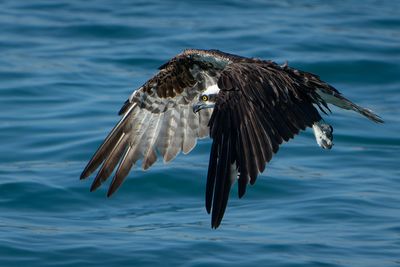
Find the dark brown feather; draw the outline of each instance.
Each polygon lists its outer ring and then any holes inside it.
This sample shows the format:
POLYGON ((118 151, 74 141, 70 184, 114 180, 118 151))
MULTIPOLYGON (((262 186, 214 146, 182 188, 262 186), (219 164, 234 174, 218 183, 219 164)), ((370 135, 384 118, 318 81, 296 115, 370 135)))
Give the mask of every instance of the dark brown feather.
POLYGON ((135 152, 131 147, 128 147, 127 151, 126 151, 124 156, 120 163, 114 176, 106 196, 110 197, 121 185, 126 177, 129 173, 134 163, 133 161, 133 157, 135 152))
POLYGON ((109 177, 121 158, 126 148, 126 145, 129 139, 129 134, 126 134, 124 132, 109 155, 103 164, 92 184, 90 191, 93 191, 97 189, 101 184, 103 182, 109 177))
POLYGON ((232 63, 222 72, 218 84, 220 90, 210 123, 210 135, 213 140, 206 191, 206 205, 207 211, 212 211, 212 227, 217 228, 220 224, 227 205, 230 187, 230 163, 236 162, 239 174, 238 189, 239 198, 244 195, 247 183, 254 184, 259 173, 264 171, 266 165, 271 159, 273 154, 277 152, 283 140, 287 141, 306 128, 321 119, 316 109, 313 105, 315 100, 313 90, 305 85, 304 80, 291 77, 292 73, 285 73, 276 64, 269 62, 245 63, 232 63))
POLYGON ((135 108, 136 104, 132 104, 129 111, 112 130, 103 143, 98 149, 89 162, 86 166, 79 179, 84 179, 91 175, 106 158, 107 158, 114 148, 130 121, 129 116, 135 108))

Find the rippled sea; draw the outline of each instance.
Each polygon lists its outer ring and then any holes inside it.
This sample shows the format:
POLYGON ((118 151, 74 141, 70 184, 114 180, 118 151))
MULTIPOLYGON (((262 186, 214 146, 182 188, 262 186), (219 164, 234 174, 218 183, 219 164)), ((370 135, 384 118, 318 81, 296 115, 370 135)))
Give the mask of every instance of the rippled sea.
POLYGON ((223 0, 203 1, 21 1, 0 1, 0 266, 297 266, 400 266, 400 1, 353 0, 345 1, 227 1, 223 0), (357 103, 372 109, 386 121, 383 125, 375 124, 353 113, 335 109, 326 120, 334 126, 335 146, 331 151, 323 151, 316 145, 312 132, 308 130, 282 147, 254 186, 249 188, 245 197, 239 200, 234 189, 221 227, 216 230, 210 228, 210 218, 204 207, 204 192, 210 141, 204 140, 187 156, 181 155, 167 166, 159 162, 148 171, 135 168, 118 193, 110 199, 106 199, 106 187, 89 194, 90 180, 79 181, 79 175, 92 154, 118 119, 117 112, 129 94, 154 74, 157 67, 185 48, 213 48, 245 56, 271 59, 280 64, 288 60, 290 65, 319 75, 357 103))

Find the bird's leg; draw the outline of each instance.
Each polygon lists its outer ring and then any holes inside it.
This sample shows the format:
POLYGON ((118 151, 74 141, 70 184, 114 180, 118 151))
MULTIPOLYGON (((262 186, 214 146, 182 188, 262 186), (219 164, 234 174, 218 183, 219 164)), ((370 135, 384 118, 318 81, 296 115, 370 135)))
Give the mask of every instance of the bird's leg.
POLYGON ((322 120, 318 121, 313 124, 313 129, 316 140, 319 146, 325 149, 331 149, 333 145, 333 130, 332 126, 326 123, 322 120))

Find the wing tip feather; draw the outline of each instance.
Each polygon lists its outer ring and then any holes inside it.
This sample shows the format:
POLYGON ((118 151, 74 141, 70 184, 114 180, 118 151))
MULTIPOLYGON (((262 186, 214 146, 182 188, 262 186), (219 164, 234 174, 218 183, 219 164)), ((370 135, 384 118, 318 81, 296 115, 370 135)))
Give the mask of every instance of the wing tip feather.
POLYGON ((86 172, 86 168, 81 174, 79 178, 81 180, 83 180, 89 177, 91 175, 87 173, 86 172))
POLYGON ((112 183, 109 188, 107 192, 107 198, 109 198, 119 189, 120 185, 116 185, 113 183, 112 183))
POLYGON ((95 179, 90 188, 90 192, 94 192, 99 186, 100 188, 101 183, 97 180, 95 179))

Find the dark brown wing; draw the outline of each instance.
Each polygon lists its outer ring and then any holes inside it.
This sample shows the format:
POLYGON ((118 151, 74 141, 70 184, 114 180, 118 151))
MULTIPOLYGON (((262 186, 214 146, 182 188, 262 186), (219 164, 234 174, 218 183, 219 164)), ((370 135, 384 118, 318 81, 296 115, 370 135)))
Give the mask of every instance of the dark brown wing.
POLYGON ((315 88, 304 79, 304 74, 294 73, 291 68, 286 71, 270 61, 262 63, 237 63, 231 64, 222 72, 217 85, 221 89, 210 121, 210 135, 213 140, 210 156, 206 190, 206 208, 208 212, 212 211, 212 227, 217 228, 220 224, 225 211, 231 186, 238 176, 238 193, 240 198, 245 194, 247 183, 254 184, 259 173, 263 172, 267 163, 278 150, 281 143, 294 137, 299 131, 311 126, 315 122, 322 119, 313 104, 325 106, 326 105, 315 92, 315 88))
POLYGON ((158 155, 162 156, 165 162, 172 160, 181 151, 188 154, 196 144, 196 139, 208 136, 208 123, 212 110, 203 110, 198 113, 192 113, 193 103, 197 102, 200 94, 206 87, 216 83, 221 69, 216 69, 210 64, 204 63, 200 60, 195 60, 190 54, 186 55, 181 54, 160 67, 161 71, 130 96, 119 112, 123 117, 110 133, 89 162, 81 175, 81 179, 87 178, 101 165, 92 185, 91 190, 98 188, 112 173, 117 166, 116 171, 108 192, 108 196, 114 193, 122 183, 132 167, 138 160, 142 160, 143 169, 149 168, 156 160, 158 155))

